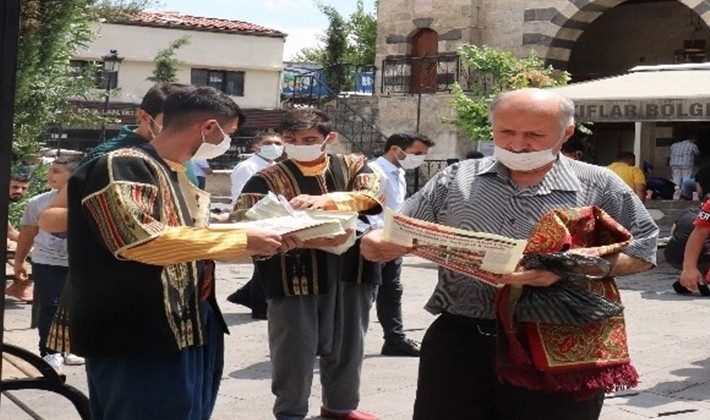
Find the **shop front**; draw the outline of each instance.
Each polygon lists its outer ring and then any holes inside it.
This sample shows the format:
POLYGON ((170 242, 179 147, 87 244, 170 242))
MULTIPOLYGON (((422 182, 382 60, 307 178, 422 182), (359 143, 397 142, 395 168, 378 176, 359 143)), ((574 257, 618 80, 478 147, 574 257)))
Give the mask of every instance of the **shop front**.
POLYGON ((635 67, 624 75, 568 85, 550 89, 575 101, 575 117, 578 122, 589 122, 593 134, 590 140, 598 164, 605 165, 613 161, 619 151, 624 150, 633 151, 638 158, 636 164, 646 161, 653 165, 658 176, 670 177, 668 162, 671 144, 688 136, 696 136, 701 154, 696 160, 696 168, 710 162, 710 63, 686 64, 635 67))

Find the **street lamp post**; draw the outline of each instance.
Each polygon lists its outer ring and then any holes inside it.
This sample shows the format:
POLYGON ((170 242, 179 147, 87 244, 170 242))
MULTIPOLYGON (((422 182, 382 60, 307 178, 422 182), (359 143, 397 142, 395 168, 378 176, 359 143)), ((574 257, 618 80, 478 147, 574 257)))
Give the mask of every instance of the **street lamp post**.
MULTIPOLYGON (((112 87, 113 81, 118 79, 116 77, 122 61, 123 57, 118 56, 117 50, 110 50, 109 55, 102 56, 103 64, 103 68, 102 79, 106 86, 105 99, 103 112, 105 117, 108 112, 110 93, 112 87)), ((103 142, 106 138, 106 122, 102 121, 102 128, 100 142, 103 142)))

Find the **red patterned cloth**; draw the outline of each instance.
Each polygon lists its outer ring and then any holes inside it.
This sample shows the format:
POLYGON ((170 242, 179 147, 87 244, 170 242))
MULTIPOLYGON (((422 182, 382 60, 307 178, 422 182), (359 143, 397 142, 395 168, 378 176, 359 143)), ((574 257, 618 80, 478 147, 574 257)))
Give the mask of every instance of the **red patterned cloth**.
MULTIPOLYGON (((496 310, 499 327, 497 357, 497 373, 500 381, 532 390, 573 393, 581 399, 593 396, 600 388, 608 392, 635 387, 638 382, 638 374, 630 363, 623 314, 583 325, 567 325, 540 323, 517 322, 514 318, 516 305, 524 295, 526 286, 510 285, 501 288, 496 297, 496 310)), ((538 222, 529 239, 525 253, 559 252, 566 251, 588 255, 603 256, 619 252, 631 242, 631 234, 602 210, 596 207, 577 208, 550 211, 538 222)), ((619 292, 613 277, 599 280, 588 280, 585 285, 589 290, 602 295, 611 300, 620 302, 619 292)))

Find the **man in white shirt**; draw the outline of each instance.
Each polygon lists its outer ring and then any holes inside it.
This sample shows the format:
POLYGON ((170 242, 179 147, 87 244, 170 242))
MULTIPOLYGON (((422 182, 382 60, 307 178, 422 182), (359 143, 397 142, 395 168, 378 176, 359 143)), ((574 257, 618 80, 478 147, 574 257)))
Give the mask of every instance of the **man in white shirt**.
MULTIPOLYGON (((283 141, 277 133, 259 133, 252 141, 252 148, 254 155, 236 165, 231 174, 231 186, 232 206, 234 206, 246 182, 257 172, 274 164, 274 161, 282 155, 284 150, 283 141)), ((267 306, 266 297, 263 291, 256 266, 254 266, 254 270, 251 280, 226 298, 229 302, 246 306, 252 310, 252 319, 266 319, 266 312, 267 306)))
POLYGON ((282 139, 277 133, 260 133, 253 138, 252 145, 253 155, 235 166, 231 174, 231 188, 232 206, 234 205, 246 183, 253 174, 269 166, 273 165, 275 160, 279 158, 283 153, 284 148, 282 139))
POLYGON ((674 199, 679 199, 684 181, 692 176, 695 157, 700 154, 695 138, 692 136, 680 141, 672 144, 670 148, 670 156, 669 165, 672 170, 672 179, 675 185, 674 199))
MULTIPOLYGON (((380 174, 384 183, 383 187, 385 194, 385 205, 389 208, 395 210, 403 203, 406 195, 406 189, 405 170, 415 169, 423 163, 430 147, 434 146, 434 142, 420 134, 404 134, 398 133, 390 136, 386 141, 384 154, 368 164, 372 169, 380 174)), ((382 355, 393 356, 419 356, 419 345, 414 341, 406 338, 403 328, 401 305, 403 290, 400 278, 402 257, 380 264, 381 283, 377 292, 376 304, 377 316, 384 333, 384 343, 381 351, 382 355)), ((369 216, 370 222, 375 229, 383 226, 383 215, 369 216)))

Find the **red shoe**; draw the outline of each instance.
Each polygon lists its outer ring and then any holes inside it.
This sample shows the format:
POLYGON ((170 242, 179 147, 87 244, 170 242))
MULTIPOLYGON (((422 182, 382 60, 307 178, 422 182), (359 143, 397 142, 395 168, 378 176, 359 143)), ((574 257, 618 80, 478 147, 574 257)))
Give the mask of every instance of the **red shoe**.
POLYGON ((22 284, 15 282, 5 288, 5 294, 12 297, 13 297, 26 303, 31 303, 33 300, 33 283, 30 282, 22 284))
POLYGON ((380 420, 376 416, 366 412, 353 410, 348 412, 334 412, 323 407, 321 409, 320 417, 328 419, 343 420, 380 420))

